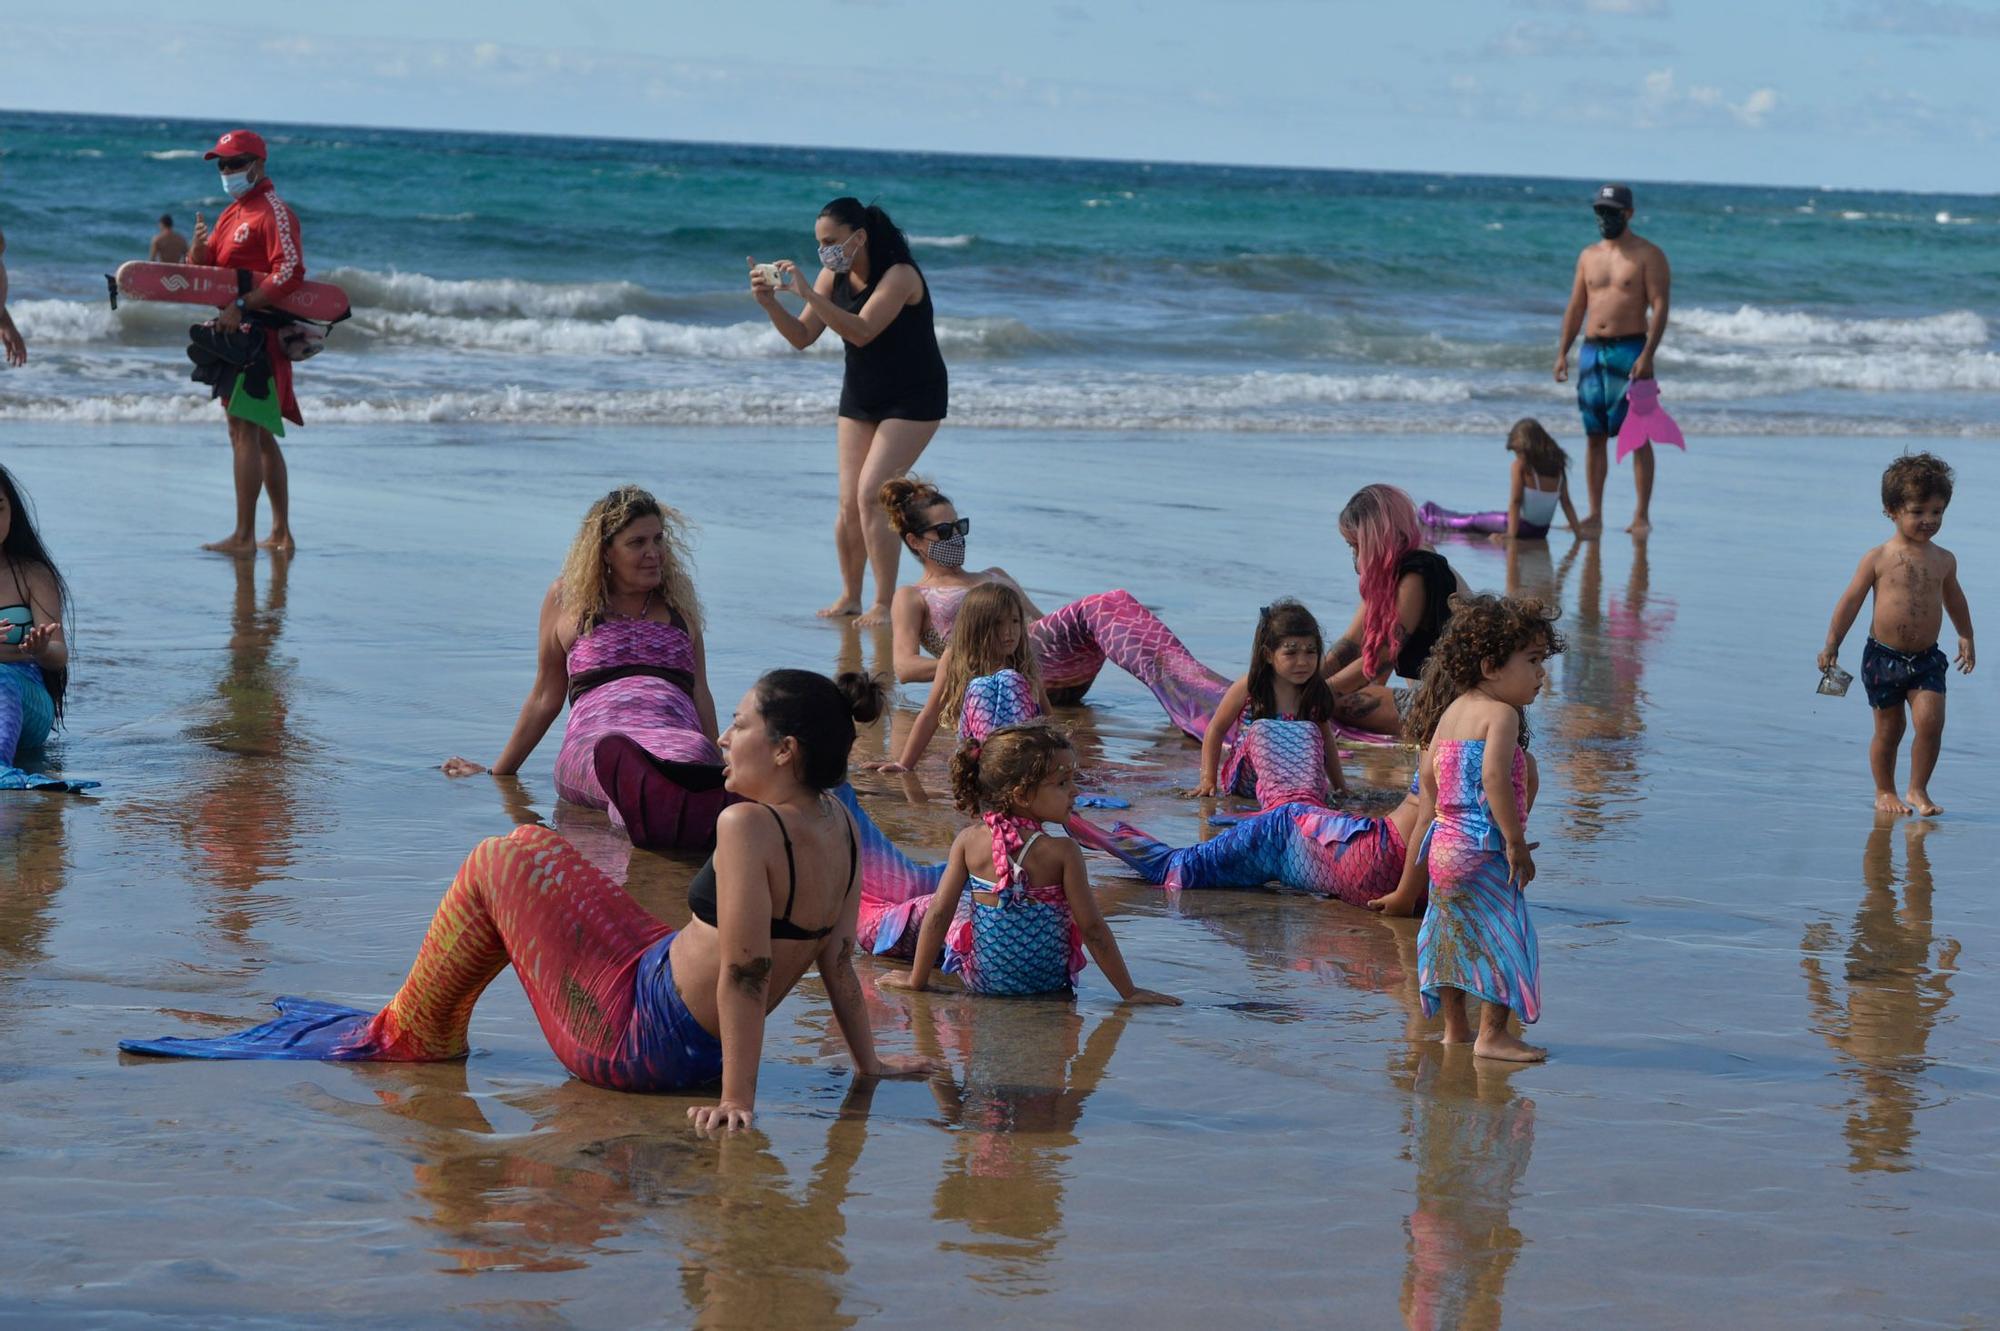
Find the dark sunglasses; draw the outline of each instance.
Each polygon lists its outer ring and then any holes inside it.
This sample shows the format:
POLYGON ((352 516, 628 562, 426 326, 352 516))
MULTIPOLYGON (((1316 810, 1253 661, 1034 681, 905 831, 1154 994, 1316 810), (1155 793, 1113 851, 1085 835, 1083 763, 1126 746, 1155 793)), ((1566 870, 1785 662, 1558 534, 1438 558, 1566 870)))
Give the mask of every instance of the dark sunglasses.
POLYGON ((247 168, 258 160, 254 155, 246 155, 237 157, 216 159, 217 169, 222 172, 236 172, 247 168))
POLYGON ((970 518, 962 517, 952 522, 945 522, 921 529, 919 533, 940 541, 948 539, 953 535, 964 536, 970 533, 970 518))

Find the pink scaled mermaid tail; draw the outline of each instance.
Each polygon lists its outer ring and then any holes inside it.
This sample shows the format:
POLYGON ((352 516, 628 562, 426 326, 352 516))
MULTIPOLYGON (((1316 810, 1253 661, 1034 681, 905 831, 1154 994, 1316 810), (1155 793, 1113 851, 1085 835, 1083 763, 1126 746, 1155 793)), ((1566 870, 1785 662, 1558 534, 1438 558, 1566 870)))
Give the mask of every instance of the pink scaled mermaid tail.
POLYGON ((1176 727, 1199 740, 1230 682, 1200 663, 1166 625, 1127 591, 1114 589, 1063 606, 1035 622, 1030 633, 1047 689, 1079 698, 1108 660, 1125 670, 1151 690, 1176 727))
POLYGON ((1319 724, 1286 718, 1261 718, 1243 725, 1232 744, 1220 775, 1221 788, 1237 795, 1254 796, 1264 810, 1288 803, 1305 803, 1326 806, 1330 793, 1325 763, 1325 741, 1319 724))
POLYGON ((1083 819, 1071 819, 1068 830, 1082 845, 1114 855, 1151 883, 1170 888, 1255 888, 1271 883, 1360 906, 1395 889, 1404 867, 1404 842, 1390 818, 1357 818, 1312 804, 1292 803, 1264 811, 1197 845, 1176 849, 1123 821, 1108 831, 1083 819))
MULTIPOLYGON (((1540 1015, 1538 941, 1522 892, 1510 882, 1503 837, 1494 824, 1483 784, 1484 740, 1435 742, 1431 752, 1438 783, 1437 817, 1424 843, 1429 864, 1430 900, 1418 933, 1419 986, 1425 1015, 1435 1015, 1442 989, 1455 989, 1484 1002, 1510 1007, 1528 1024, 1540 1015)), ((1525 754, 1516 748, 1511 775, 1517 809, 1525 809, 1525 754)))
POLYGON ((1484 534, 1505 534, 1508 530, 1508 515, 1505 510, 1465 513, 1447 509, 1427 501, 1418 512, 1423 525, 1436 529, 1451 530, 1484 534))
POLYGON ((433 917, 415 961, 397 994, 377 1013, 292 997, 276 999, 280 1017, 243 1033, 212 1039, 169 1038, 120 1042, 126 1052, 191 1058, 347 1061, 444 1061, 466 1056, 470 1016, 481 994, 501 971, 513 965, 553 1051, 569 1072, 594 1085, 631 1092, 683 1089, 713 1081, 721 1072, 720 1042, 696 1023, 674 988, 668 949, 673 933, 547 827, 522 826, 507 837, 485 839, 467 857, 433 917))
POLYGON ((1628 454, 1651 444, 1668 444, 1686 450, 1685 438, 1679 426, 1660 404, 1657 379, 1639 379, 1629 382, 1626 392, 1628 412, 1617 434, 1617 460, 1622 462, 1628 454))
POLYGON ((693 702, 694 660, 691 638, 678 623, 613 619, 578 637, 567 658, 572 708, 555 771, 559 795, 573 803, 608 810, 614 823, 627 829, 635 845, 650 848, 702 848, 713 844, 716 817, 734 798, 722 789, 721 751, 706 734, 693 702))

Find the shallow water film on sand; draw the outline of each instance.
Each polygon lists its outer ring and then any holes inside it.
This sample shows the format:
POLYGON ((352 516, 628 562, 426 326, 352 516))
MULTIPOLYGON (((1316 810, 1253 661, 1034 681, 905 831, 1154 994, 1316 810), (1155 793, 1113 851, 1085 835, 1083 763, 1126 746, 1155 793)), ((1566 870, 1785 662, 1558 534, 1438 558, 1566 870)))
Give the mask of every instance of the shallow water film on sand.
MULTIPOLYGON (((938 1325, 981 1319, 1115 1327, 1205 1325, 1235 1318, 1355 1326, 1980 1326, 1992 1321, 1996 979, 1994 707, 1980 675, 1953 681, 1936 821, 1878 823, 1869 808, 1864 701, 1813 692, 1826 612, 1859 552, 1885 535, 1872 479, 1903 441, 1704 438, 1661 461, 1656 535, 1534 548, 1441 542, 1472 586, 1555 598, 1570 642, 1533 717, 1544 788, 1532 821, 1548 1065, 1510 1069, 1440 1045, 1413 992, 1416 924, 1280 892, 1161 892, 1094 854, 1089 867, 1135 975, 1188 1000, 1182 1009, 1122 1008, 1094 967, 1073 1003, 878 993, 866 959, 863 986, 884 1047, 942 1057, 949 1077, 854 1088, 822 991, 810 979, 770 1020, 754 1135, 712 1143, 687 1130, 688 1096, 624 1096, 578 1084, 553 1060, 517 983, 503 974, 478 1008, 462 1065, 173 1064, 119 1057, 119 1038, 241 1029, 281 993, 374 1007, 397 986, 444 884, 475 841, 531 819, 554 822, 665 922, 680 924, 694 858, 636 853, 598 816, 555 805, 550 740, 516 781, 445 780, 442 757, 496 750, 531 678, 533 614, 584 506, 616 482, 641 482, 695 518, 713 689, 725 708, 769 666, 888 668, 888 635, 824 624, 831 431, 347 427, 306 432, 291 450, 299 556, 238 561, 193 554, 226 485, 226 450, 214 427, 12 425, 5 456, 56 533, 76 597, 76 683, 56 767, 106 782, 93 795, 0 797, 0 1319, 19 1326, 938 1325)), ((1337 626, 1354 607, 1354 578, 1332 516, 1358 484, 1381 479, 1456 508, 1504 499, 1499 437, 1054 432, 946 432, 924 461, 974 523, 975 563, 1002 563, 1043 606, 1124 585, 1221 671, 1242 670, 1257 606, 1289 593, 1337 626)), ((1179 843, 1201 837, 1194 750, 1131 679, 1107 674, 1065 721, 1098 788, 1131 800, 1130 820, 1179 843)), ((2000 466, 1965 440, 1937 443, 1959 472, 1945 532, 1977 603, 2000 554, 1988 513, 2000 466)), ((938 859, 957 830, 934 757, 915 782, 857 774, 865 805, 911 855, 938 859)), ((1349 778, 1387 802, 1410 775, 1409 753, 1382 749, 1349 760, 1349 778)), ((908 688, 856 757, 892 754, 923 694, 908 688)))

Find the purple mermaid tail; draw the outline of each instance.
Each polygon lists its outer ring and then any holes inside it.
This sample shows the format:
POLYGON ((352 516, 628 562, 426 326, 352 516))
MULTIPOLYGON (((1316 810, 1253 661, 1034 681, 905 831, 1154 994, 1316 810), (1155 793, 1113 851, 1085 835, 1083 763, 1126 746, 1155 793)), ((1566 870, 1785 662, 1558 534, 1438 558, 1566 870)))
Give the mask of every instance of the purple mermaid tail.
POLYGON ((1337 898, 1358 907, 1395 889, 1404 867, 1404 840, 1391 819, 1354 817, 1311 804, 1294 803, 1267 810, 1198 845, 1177 849, 1122 821, 1108 831, 1083 819, 1071 819, 1070 834, 1084 845, 1116 856, 1148 881, 1169 888, 1251 888, 1275 881, 1288 888, 1337 898))
POLYGON ((1628 454, 1651 444, 1669 444, 1686 451, 1685 439, 1680 427, 1659 403, 1659 386, 1655 379, 1631 380, 1627 388, 1626 399, 1629 409, 1617 436, 1617 460, 1622 462, 1628 454))
POLYGON ((1444 508, 1432 502, 1425 502, 1419 511, 1420 520, 1426 527, 1483 534, 1505 534, 1508 529, 1508 515, 1505 510, 1465 513, 1444 508))

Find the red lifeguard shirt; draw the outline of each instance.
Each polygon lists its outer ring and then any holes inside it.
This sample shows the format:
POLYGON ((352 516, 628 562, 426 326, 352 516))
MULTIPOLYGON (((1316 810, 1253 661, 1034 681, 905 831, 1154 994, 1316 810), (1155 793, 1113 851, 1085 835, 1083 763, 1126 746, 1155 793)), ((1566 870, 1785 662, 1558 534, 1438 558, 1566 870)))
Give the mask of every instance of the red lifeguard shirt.
MULTIPOLYGON (((266 275, 255 289, 274 300, 290 293, 304 281, 305 269, 297 217, 277 195, 268 176, 223 210, 209 237, 209 262, 215 266, 244 269, 266 275)), ((303 422, 292 388, 291 363, 281 349, 275 332, 266 334, 272 369, 284 418, 302 426, 303 422)))

